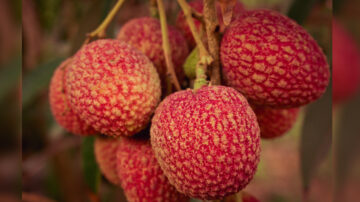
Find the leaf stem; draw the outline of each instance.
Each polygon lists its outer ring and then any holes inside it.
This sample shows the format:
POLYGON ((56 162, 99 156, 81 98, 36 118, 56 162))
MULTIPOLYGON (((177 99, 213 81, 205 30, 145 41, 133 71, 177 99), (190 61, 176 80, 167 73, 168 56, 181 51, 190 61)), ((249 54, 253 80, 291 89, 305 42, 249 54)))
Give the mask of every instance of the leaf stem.
POLYGON ((162 0, 157 0, 158 9, 160 20, 162 36, 162 42, 165 58, 167 69, 167 75, 171 77, 171 81, 174 85, 176 89, 177 90, 181 90, 181 87, 175 73, 174 66, 172 60, 171 50, 168 33, 168 29, 165 11, 164 7, 163 2, 162 0))
POLYGON ((213 61, 210 65, 210 73, 211 83, 215 85, 219 85, 221 81, 220 72, 220 60, 219 53, 220 35, 220 31, 219 22, 217 18, 215 3, 215 0, 204 0, 204 15, 205 26, 207 37, 208 45, 210 54, 213 59, 213 61))

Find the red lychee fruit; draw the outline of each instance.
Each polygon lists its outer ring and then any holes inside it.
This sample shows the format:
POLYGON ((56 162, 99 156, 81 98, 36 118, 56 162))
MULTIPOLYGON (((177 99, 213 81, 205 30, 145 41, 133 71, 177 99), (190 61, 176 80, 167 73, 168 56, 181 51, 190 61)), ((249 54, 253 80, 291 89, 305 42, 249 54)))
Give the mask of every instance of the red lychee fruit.
MULTIPOLYGON (((185 37, 188 43, 190 49, 193 49, 196 45, 196 43, 194 39, 189 26, 182 11, 180 11, 177 16, 176 23, 176 27, 178 27, 180 31, 181 30, 185 37)), ((233 20, 238 16, 245 10, 243 5, 238 1, 237 1, 232 11, 232 20, 233 20)), ((203 0, 197 0, 189 2, 189 5, 196 11, 200 13, 203 13, 203 0)), ((216 8, 218 20, 219 22, 220 30, 222 33, 225 29, 225 26, 223 22, 223 18, 219 3, 217 1, 216 6, 216 8)), ((201 23, 200 21, 194 18, 194 22, 198 32, 200 31, 201 23)))
POLYGON ((187 196, 203 199, 218 199, 236 193, 247 185, 254 175, 259 161, 260 147, 260 130, 254 113, 244 96, 232 88, 223 86, 200 87, 196 92, 190 89, 177 92, 166 97, 158 107, 152 120, 151 133, 151 143, 156 157, 162 169, 172 185, 187 196))
POLYGON ((178 192, 168 181, 160 167, 155 157, 149 139, 129 138, 122 137, 117 150, 117 173, 120 180, 121 178, 121 185, 128 201, 162 201, 167 202, 188 201, 188 198, 184 195, 178 192))
POLYGON ((261 138, 265 138, 268 139, 278 137, 283 135, 291 129, 295 123, 297 119, 300 109, 300 108, 278 109, 258 107, 253 107, 254 111, 257 117, 257 119, 260 129, 260 134, 261 138))
POLYGON ((242 202, 260 202, 257 198, 250 194, 244 191, 242 191, 242 202))
POLYGON ((223 68, 223 76, 226 84, 233 87, 245 95, 251 103, 266 106, 280 108, 295 108, 309 103, 319 98, 325 91, 329 81, 330 72, 325 56, 321 49, 313 38, 299 25, 294 21, 287 17, 275 11, 265 10, 246 11, 234 21, 233 21, 225 32, 221 42, 220 55, 223 68))
MULTIPOLYGON (((152 61, 158 72, 162 82, 162 86, 166 86, 166 63, 163 49, 162 44, 162 39, 161 26, 159 20, 149 17, 144 17, 131 20, 124 25, 121 29, 116 38, 128 43, 132 46, 140 50, 152 61)), ((168 26, 169 43, 171 48, 172 60, 177 76, 181 82, 184 77, 184 75, 182 66, 189 52, 184 36, 176 28, 172 26, 168 26)))
POLYGON ((117 175, 116 168, 116 162, 117 162, 116 158, 116 154, 119 143, 119 138, 113 138, 97 137, 95 140, 94 146, 94 150, 96 161, 99 167, 101 172, 105 177, 108 181, 115 185, 120 185, 120 181, 117 175))
POLYGON ((332 22, 332 52, 333 50, 332 59, 332 73, 333 71, 332 78, 333 84, 332 88, 332 92, 333 102, 336 104, 345 101, 353 96, 357 91, 360 85, 360 50, 356 45, 356 41, 352 37, 338 21, 334 19, 332 22))
POLYGON ((63 127, 67 131, 77 135, 89 135, 97 133, 93 128, 80 119, 78 116, 71 108, 66 97, 65 84, 65 71, 67 66, 71 59, 67 59, 56 69, 53 75, 50 83, 49 92, 49 98, 50 108, 53 116, 58 124, 63 127))
POLYGON ((161 90, 159 77, 154 67, 151 62, 142 52, 119 40, 104 39, 95 41, 87 45, 77 52, 73 59, 72 65, 70 66, 66 75, 66 87, 68 91, 68 96, 71 106, 81 119, 103 134, 114 136, 130 136, 138 132, 147 125, 154 110, 160 100, 161 90))

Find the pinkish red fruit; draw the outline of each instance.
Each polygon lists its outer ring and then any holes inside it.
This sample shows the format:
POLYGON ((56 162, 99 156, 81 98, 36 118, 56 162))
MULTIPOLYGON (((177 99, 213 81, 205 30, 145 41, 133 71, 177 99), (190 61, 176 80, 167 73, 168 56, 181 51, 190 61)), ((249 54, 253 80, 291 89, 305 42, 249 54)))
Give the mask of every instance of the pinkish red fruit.
POLYGON ((244 191, 242 191, 242 202, 260 202, 257 198, 250 194, 244 191))
MULTIPOLYGON (((159 20, 149 17, 144 17, 131 20, 124 25, 121 29, 116 38, 128 43, 132 46, 140 50, 152 61, 156 68, 159 74, 162 81, 162 86, 166 86, 166 65, 164 53, 162 45, 162 37, 161 28, 159 20)), ((189 52, 188 47, 184 38, 180 31, 175 28, 171 26, 168 26, 168 32, 173 64, 177 75, 180 80, 184 79, 184 75, 182 66, 189 52)))
POLYGON ((256 10, 245 12, 230 24, 223 37, 221 42, 220 55, 223 68, 223 76, 226 84, 235 88, 246 96, 250 102, 259 105, 280 108, 292 108, 302 106, 318 99, 325 91, 329 81, 330 72, 325 56, 321 49, 313 38, 299 25, 287 17, 277 12, 268 10, 256 10))
POLYGON ((260 132, 261 138, 273 138, 278 137, 283 135, 291 129, 295 123, 297 119, 300 109, 301 108, 279 109, 267 108, 257 107, 253 107, 254 111, 257 117, 258 123, 260 127, 260 132))
POLYGON ((167 202, 188 201, 188 198, 184 195, 178 192, 168 181, 160 167, 155 157, 149 140, 145 140, 136 138, 121 138, 120 141, 117 152, 117 170, 118 176, 121 180, 121 185, 128 201, 162 201, 167 202))
POLYGON ((70 100, 71 106, 81 119, 103 134, 113 136, 130 136, 138 132, 147 125, 153 112, 159 101, 161 92, 159 76, 151 62, 146 56, 136 49, 125 43, 118 40, 104 39, 95 41, 87 45, 77 52, 73 59, 73 64, 70 66, 66 75, 66 88, 68 92, 67 98, 70 100))
POLYGON ((97 133, 93 128, 80 119, 76 113, 72 110, 68 102, 66 95, 65 84, 64 86, 65 80, 65 71, 67 66, 66 64, 71 59, 67 59, 56 69, 53 75, 50 83, 49 92, 49 96, 50 108, 53 115, 58 124, 68 131, 74 134, 81 135, 89 135, 97 133))
POLYGON ((94 151, 96 159, 97 162, 101 172, 106 178, 109 181, 115 185, 120 185, 120 181, 117 175, 116 170, 116 161, 117 163, 116 156, 117 148, 119 144, 119 139, 117 138, 113 138, 97 137, 94 144, 94 151))
POLYGON ((333 69, 332 80, 333 81, 332 92, 333 102, 336 104, 345 101, 353 96, 357 91, 360 85, 360 53, 359 49, 356 45, 356 42, 351 36, 344 28, 341 24, 334 19, 332 22, 332 52, 333 50, 332 58, 333 62, 332 65, 333 69))
MULTIPOLYGON (((178 14, 176 21, 176 26, 181 30, 185 37, 187 41, 190 48, 191 49, 193 49, 196 45, 195 41, 192 34, 189 26, 188 25, 183 12, 181 10, 178 14)), ((196 12, 203 13, 203 0, 195 0, 188 3, 196 12)), ((233 8, 232 19, 233 20, 238 16, 245 10, 243 5, 239 2, 237 0, 237 2, 233 8)), ((219 21, 220 29, 221 33, 225 28, 223 21, 222 13, 220 7, 220 5, 217 1, 216 5, 217 13, 217 17, 219 21)), ((195 19, 194 18, 194 22, 198 32, 200 31, 201 23, 201 22, 195 19)))
POLYGON ((196 91, 190 89, 177 92, 166 97, 158 107, 152 120, 151 133, 151 143, 156 157, 162 169, 169 180, 179 191, 191 197, 203 199, 218 199, 235 193, 244 188, 252 178, 256 170, 259 161, 260 147, 260 131, 255 114, 244 97, 233 88, 221 86, 202 87, 196 91))

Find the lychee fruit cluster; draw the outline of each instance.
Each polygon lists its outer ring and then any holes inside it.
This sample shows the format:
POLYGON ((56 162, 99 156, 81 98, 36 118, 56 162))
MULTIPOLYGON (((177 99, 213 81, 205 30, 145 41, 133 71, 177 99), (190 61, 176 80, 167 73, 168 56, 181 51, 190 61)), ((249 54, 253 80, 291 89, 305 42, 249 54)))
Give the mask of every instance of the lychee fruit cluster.
POLYGON ((98 137, 95 139, 94 148, 94 152, 96 160, 101 172, 105 177, 108 181, 115 185, 120 185, 120 181, 116 172, 116 154, 119 143, 119 138, 114 138, 98 137))
POLYGON ((65 87, 65 73, 67 64, 69 61, 69 59, 60 64, 57 68, 54 73, 50 82, 49 93, 49 100, 51 112, 58 124, 68 131, 74 134, 79 135, 91 135, 97 133, 91 126, 87 124, 82 120, 79 117, 72 109, 67 99, 67 93, 65 87))
POLYGON ((356 45, 356 43, 352 37, 340 23, 335 19, 333 19, 332 24, 332 52, 333 50, 332 59, 332 71, 333 73, 332 78, 333 84, 332 89, 332 93, 333 103, 336 104, 342 103, 350 98, 356 93, 360 86, 360 49, 356 45))
POLYGON ((73 110, 78 114, 80 118, 90 125, 96 130, 103 134, 113 136, 131 136, 143 129, 149 121, 152 113, 160 100, 161 90, 159 77, 151 61, 141 52, 122 41, 109 39, 97 40, 87 45, 77 52, 73 59, 72 65, 68 67, 66 77, 66 83, 67 97, 73 110))
POLYGON ((295 123, 297 119, 299 114, 300 108, 280 109, 269 108, 259 107, 253 107, 255 114, 256 114, 258 123, 260 128, 261 133, 260 131, 261 138, 266 138, 266 139, 278 137, 283 135, 291 129, 295 123))
MULTIPOLYGON (((124 24, 117 35, 117 39, 121 40, 142 51, 153 63, 157 70, 162 81, 162 86, 166 86, 166 63, 163 49, 162 44, 162 36, 160 23, 157 19, 149 17, 143 17, 139 18, 133 19, 124 24)), ((180 81, 184 78, 182 66, 189 52, 187 44, 185 39, 181 32, 174 27, 168 25, 168 32, 171 51, 172 59, 174 66, 176 74, 180 81)))
POLYGON ((260 146, 260 130, 254 113, 244 96, 232 88, 223 86, 200 87, 197 91, 188 89, 171 94, 162 101, 158 107, 152 120, 151 131, 151 143, 156 157, 162 169, 169 180, 179 191, 189 196, 202 199, 217 199, 237 192, 246 186, 254 175, 259 160, 260 146))
POLYGON ((302 27, 292 20, 285 16, 277 12, 268 10, 255 10, 243 12, 237 19, 233 21, 225 32, 221 42, 220 53, 222 67, 223 77, 226 84, 233 87, 241 92, 253 104, 264 106, 279 108, 295 108, 309 103, 318 99, 325 91, 329 81, 330 72, 329 67, 324 54, 314 39, 302 27))
MULTIPOLYGON (((181 31, 185 37, 188 43, 190 49, 193 49, 196 45, 196 44, 190 29, 185 18, 183 11, 180 11, 177 16, 176 23, 176 25, 181 31)), ((233 20, 238 16, 245 10, 243 5, 238 1, 236 1, 236 3, 232 9, 232 20, 233 20)), ((201 14, 203 13, 203 0, 196 0, 189 2, 189 4, 193 9, 201 14)), ((219 2, 216 2, 216 6, 217 16, 219 22, 220 30, 221 31, 225 30, 225 26, 223 22, 223 15, 221 11, 219 2)), ((200 20, 194 19, 194 22, 198 32, 200 32, 201 24, 200 20)))
POLYGON ((130 138, 123 137, 120 142, 116 153, 117 159, 117 173, 121 183, 121 185, 128 201, 161 201, 168 202, 187 201, 190 199, 177 191, 168 181, 160 167, 155 157, 149 141, 148 139, 130 138))

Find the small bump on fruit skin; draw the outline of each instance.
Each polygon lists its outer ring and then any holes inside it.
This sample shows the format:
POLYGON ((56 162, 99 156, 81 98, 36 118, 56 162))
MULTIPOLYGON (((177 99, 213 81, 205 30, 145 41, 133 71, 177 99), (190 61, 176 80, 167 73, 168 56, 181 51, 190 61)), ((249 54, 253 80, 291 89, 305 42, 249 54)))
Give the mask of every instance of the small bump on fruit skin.
POLYGON ((270 139, 278 137, 283 135, 291 129, 295 123, 299 114, 301 108, 279 109, 266 108, 258 107, 253 107, 254 111, 257 117, 258 122, 260 129, 261 133, 260 131, 261 138, 270 139))
POLYGON ((221 62, 223 67, 223 78, 226 84, 235 88, 245 95, 252 104, 277 108, 292 108, 302 106, 318 99, 324 93, 329 82, 330 71, 324 54, 316 42, 302 27, 292 20, 275 11, 265 10, 255 10, 242 13, 235 21, 233 21, 225 32, 221 42, 220 53, 221 62))
POLYGON ((161 201, 168 202, 187 201, 190 199, 177 191, 168 181, 160 167, 155 157, 149 139, 131 138, 121 137, 117 152, 117 173, 120 180, 121 178, 121 185, 128 201, 132 202, 149 201, 161 201))
POLYGON ((65 74, 66 68, 63 64, 68 61, 66 59, 55 71, 53 75, 50 83, 49 92, 49 96, 50 108, 53 116, 58 124, 63 127, 67 131, 77 135, 92 135, 96 133, 94 129, 79 118, 79 117, 71 108, 66 97, 66 93, 64 84, 65 82, 65 74))
POLYGON ((196 92, 190 89, 177 92, 166 97, 158 107, 152 120, 150 132, 152 148, 161 167, 171 184, 175 186, 178 190, 188 196, 203 199, 219 199, 237 192, 245 187, 254 175, 259 161, 260 147, 260 130, 254 113, 244 96, 232 88, 223 86, 211 86, 199 88, 196 92))
POLYGON ((110 136, 131 136, 143 129, 147 125, 154 110, 160 100, 161 90, 159 77, 154 67, 149 59, 138 50, 119 40, 103 39, 92 42, 77 52, 73 59, 73 63, 68 69, 66 87, 68 93, 67 97, 71 104, 71 106, 81 119, 101 133, 110 136))
MULTIPOLYGON (((143 17, 139 18, 133 19, 124 24, 117 36, 117 39, 121 40, 128 43, 132 46, 138 49, 144 53, 153 63, 157 70, 162 81, 162 86, 166 86, 166 63, 162 45, 162 39, 161 26, 159 20, 149 17, 143 17)), ((182 66, 189 52, 187 44, 185 39, 183 35, 176 28, 172 26, 168 26, 169 41, 171 49, 172 59, 177 77, 181 82, 184 78, 184 74, 182 66)))
POLYGON ((103 137, 97 137, 94 144, 94 151, 96 159, 97 162, 102 174, 105 176, 108 181, 115 185, 120 185, 120 180, 117 175, 116 170, 116 153, 119 143, 119 138, 103 137))
MULTIPOLYGON (((190 49, 193 49, 196 45, 196 43, 193 37, 189 26, 188 25, 184 15, 182 11, 180 11, 177 16, 176 22, 176 26, 184 35, 188 43, 190 49)), ((189 2, 189 5, 196 11, 200 13, 204 12, 203 11, 203 0, 196 0, 189 2)), ((233 8, 232 19, 233 20, 242 12, 245 10, 243 5, 239 2, 237 0, 237 2, 233 8)), ((217 3, 216 6, 217 12, 217 16, 219 21, 220 29, 221 32, 225 30, 225 26, 222 20, 222 15, 219 3, 217 3)), ((197 20, 194 17, 194 22, 198 32, 199 31, 200 31, 201 22, 197 20)), ((206 36, 206 33, 203 35, 206 36)))
POLYGON ((332 93, 333 103, 336 104, 342 103, 350 98, 356 93, 360 86, 360 49, 356 47, 356 43, 349 33, 345 29, 336 19, 333 19, 332 24, 332 52, 333 50, 332 59, 333 60, 332 67, 332 82, 333 80, 332 93))

